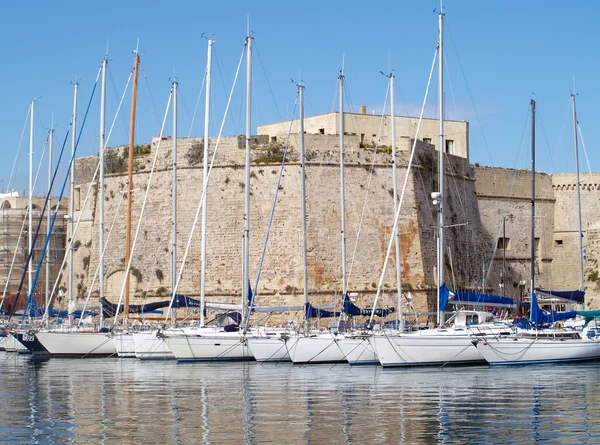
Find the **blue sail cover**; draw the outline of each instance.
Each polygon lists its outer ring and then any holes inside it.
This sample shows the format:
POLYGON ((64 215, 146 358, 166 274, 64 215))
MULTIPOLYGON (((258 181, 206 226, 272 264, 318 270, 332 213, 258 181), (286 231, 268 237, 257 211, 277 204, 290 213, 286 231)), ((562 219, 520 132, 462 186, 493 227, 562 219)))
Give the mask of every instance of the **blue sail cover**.
POLYGON ((443 283, 439 291, 439 300, 440 298, 439 304, 440 310, 443 311, 445 310, 449 300, 450 292, 448 288, 445 283, 443 283))
POLYGON ((550 324, 555 322, 569 319, 577 317, 577 311, 559 312, 543 310, 537 305, 537 300, 536 295, 534 292, 531 296, 530 315, 530 319, 531 323, 535 325, 539 325, 550 324))
POLYGON ((508 307, 516 307, 515 301, 511 298, 473 292, 461 291, 457 292, 454 292, 454 297, 448 302, 451 304, 466 304, 487 306, 508 307))
POLYGON ((374 315, 380 317, 385 317, 395 312, 395 307, 383 308, 376 308, 375 311, 371 308, 361 308, 357 306, 352 302, 347 294, 345 294, 344 297, 342 310, 344 314, 355 316, 370 316, 374 312, 374 315))
POLYGON ((316 308, 309 303, 305 303, 304 307, 305 319, 316 318, 326 318, 339 317, 341 314, 341 312, 335 311, 330 311, 322 309, 316 308))
POLYGON ((536 292, 547 295, 567 300, 573 301, 579 303, 583 303, 584 301, 585 291, 578 290, 568 291, 558 291, 548 290, 536 289, 536 292))

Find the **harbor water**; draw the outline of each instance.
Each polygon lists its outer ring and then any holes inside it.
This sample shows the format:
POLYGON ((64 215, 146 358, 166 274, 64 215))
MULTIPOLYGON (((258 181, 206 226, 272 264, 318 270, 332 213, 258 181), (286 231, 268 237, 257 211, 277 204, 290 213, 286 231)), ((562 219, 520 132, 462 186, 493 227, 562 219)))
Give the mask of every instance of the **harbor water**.
POLYGON ((0 443, 64 444, 193 444, 197 443, 268 444, 414 444, 511 444, 540 443, 549 444, 600 443, 600 363, 506 367, 417 368, 394 370, 371 367, 242 363, 205 363, 179 364, 174 361, 143 362, 135 359, 51 359, 44 361, 2 352, 0 356, 1 391, 0 396, 0 443))

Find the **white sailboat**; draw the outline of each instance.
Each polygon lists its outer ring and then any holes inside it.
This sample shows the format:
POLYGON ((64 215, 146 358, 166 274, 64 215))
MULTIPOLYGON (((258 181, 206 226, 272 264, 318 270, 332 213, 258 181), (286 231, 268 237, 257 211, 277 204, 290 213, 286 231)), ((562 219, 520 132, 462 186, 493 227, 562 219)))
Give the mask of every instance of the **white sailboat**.
MULTIPOLYGON (((532 149, 532 196, 531 237, 530 321, 535 329, 524 332, 510 338, 499 339, 493 338, 484 338, 474 342, 477 349, 490 365, 505 365, 568 362, 600 359, 600 338, 587 334, 587 328, 580 332, 569 332, 565 334, 562 330, 537 331, 539 309, 537 303, 534 262, 535 258, 535 228, 534 224, 535 210, 535 101, 531 99, 532 127, 531 131, 532 149)), ((579 194, 579 169, 577 164, 576 179, 578 190, 579 220, 580 289, 583 290, 583 277, 581 235, 581 206, 579 194)), ((575 97, 572 95, 576 160, 578 165, 577 144, 577 130, 575 106, 575 97)))

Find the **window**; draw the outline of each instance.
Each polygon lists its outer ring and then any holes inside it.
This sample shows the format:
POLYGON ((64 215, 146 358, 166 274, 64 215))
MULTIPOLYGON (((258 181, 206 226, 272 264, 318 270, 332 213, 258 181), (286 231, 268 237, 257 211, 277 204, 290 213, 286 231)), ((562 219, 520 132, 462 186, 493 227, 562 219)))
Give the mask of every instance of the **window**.
POLYGON ((453 147, 453 140, 449 140, 449 139, 445 141, 445 153, 450 154, 454 154, 453 147))
POLYGON ((555 246, 560 247, 563 245, 563 240, 561 239, 557 239, 554 241, 555 245, 555 246))
POLYGON ((360 142, 363 143, 364 143, 365 134, 361 134, 360 137, 360 142))
POLYGON ((277 137, 275 136, 271 136, 271 143, 273 143, 277 141, 277 137))
POLYGON ((423 142, 430 144, 432 143, 432 139, 430 138, 423 138, 423 142))
POLYGON ((500 250, 510 250, 510 238, 506 237, 499 237, 497 243, 497 249, 500 250))
POLYGON ((325 134, 325 130, 324 128, 320 128, 319 131, 320 134, 325 134))

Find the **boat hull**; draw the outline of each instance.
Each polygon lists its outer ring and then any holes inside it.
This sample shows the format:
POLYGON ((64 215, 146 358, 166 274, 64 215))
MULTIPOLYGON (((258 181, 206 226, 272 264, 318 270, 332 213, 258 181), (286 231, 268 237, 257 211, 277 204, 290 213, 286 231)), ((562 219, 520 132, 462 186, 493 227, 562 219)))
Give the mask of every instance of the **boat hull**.
POLYGON ((476 341, 476 348, 490 365, 517 365, 585 361, 600 359, 600 342, 596 340, 572 339, 537 339, 520 338, 516 339, 504 339, 498 340, 490 339, 476 341))
MULTIPOLYGON (((27 348, 28 352, 37 356, 49 356, 48 352, 40 342, 34 333, 24 332, 16 333, 17 340, 27 348)), ((18 352, 21 353, 21 351, 18 352)))
POLYGON ((246 340, 249 348, 256 361, 261 362, 290 362, 291 360, 288 350, 288 342, 293 343, 294 339, 287 337, 251 337, 246 340))
POLYGON ((6 338, 5 342, 4 343, 5 351, 8 352, 17 352, 26 353, 28 350, 24 345, 20 343, 13 333, 9 333, 6 338))
POLYGON ((296 341, 287 348, 291 359, 296 364, 340 363, 347 363, 345 353, 339 347, 338 342, 344 338, 328 334, 323 335, 304 337, 296 337, 296 341))
POLYGON ((132 334, 134 342, 134 349, 135 357, 142 360, 173 360, 175 357, 168 346, 164 337, 157 336, 158 331, 147 331, 145 332, 136 332, 132 334))
POLYGON ((349 364, 354 366, 359 365, 379 365, 379 361, 371 345, 368 340, 368 337, 345 337, 338 342, 338 344, 349 364))
POLYGON ((165 340, 171 351, 177 360, 182 362, 197 361, 240 361, 255 360, 245 341, 238 335, 196 335, 190 334, 188 335, 177 335, 167 336, 165 340))
POLYGON ((51 356, 74 357, 80 358, 110 356, 116 354, 116 350, 110 334, 106 333, 88 332, 54 332, 50 331, 42 332, 35 333, 39 341, 51 356))
POLYGON ((113 342, 118 356, 124 358, 136 358, 135 349, 135 343, 132 334, 128 333, 113 334, 113 342))
POLYGON ((387 367, 418 366, 436 366, 470 364, 485 364, 485 360, 472 343, 473 338, 467 334, 461 335, 422 335, 418 334, 388 335, 374 335, 368 339, 382 366, 387 367))

